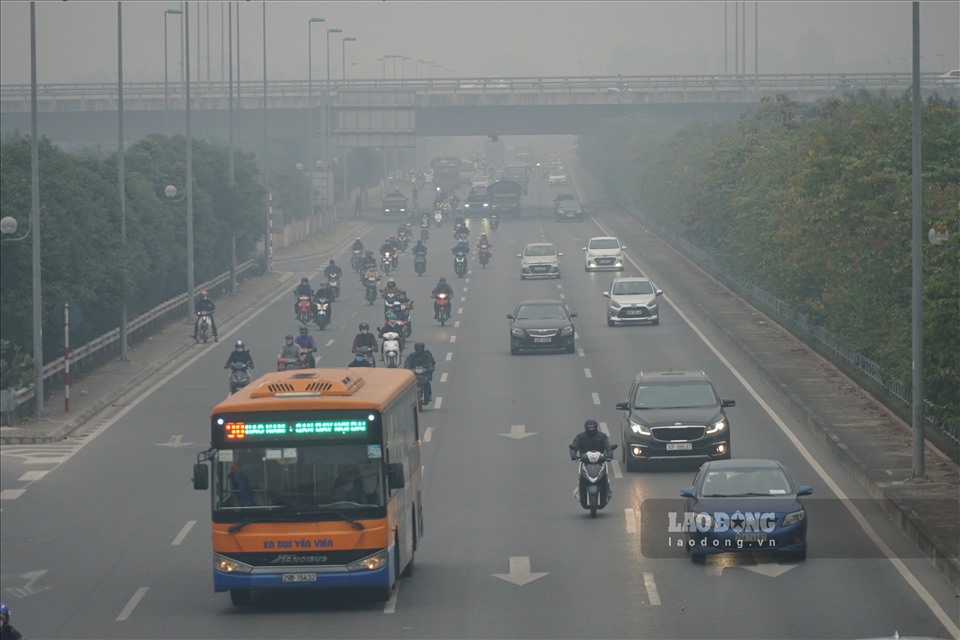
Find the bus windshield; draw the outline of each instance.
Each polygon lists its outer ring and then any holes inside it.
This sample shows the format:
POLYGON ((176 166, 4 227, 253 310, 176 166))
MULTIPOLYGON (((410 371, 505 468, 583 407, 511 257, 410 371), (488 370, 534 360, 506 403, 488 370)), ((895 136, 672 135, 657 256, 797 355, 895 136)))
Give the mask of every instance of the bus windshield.
POLYGON ((213 466, 214 512, 246 511, 321 510, 326 508, 340 510, 385 505, 385 487, 381 446, 377 444, 349 444, 285 446, 278 444, 219 450, 213 466))

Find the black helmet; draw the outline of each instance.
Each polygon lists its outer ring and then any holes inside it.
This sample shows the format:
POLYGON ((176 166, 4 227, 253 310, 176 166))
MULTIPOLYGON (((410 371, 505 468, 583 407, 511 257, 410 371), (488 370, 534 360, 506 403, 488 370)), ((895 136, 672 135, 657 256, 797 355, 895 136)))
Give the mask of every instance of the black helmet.
POLYGON ((237 352, 241 352, 245 350, 245 346, 242 340, 237 340, 235 344, 235 349, 237 352))
POLYGON ((301 280, 301 284, 309 284, 309 278, 307 277, 302 277, 301 280))
POLYGON ((369 325, 366 323, 360 323, 359 326, 359 330, 362 331, 369 331, 369 325))
POLYGON ((305 326, 301 326, 299 330, 300 335, 304 336, 308 335, 308 328, 305 326))
POLYGON ((439 279, 439 284, 446 284, 446 282, 447 282, 445 277, 441 276, 439 279))
POLYGON ((584 428, 587 434, 594 436, 598 433, 599 427, 598 422, 593 419, 587 419, 584 424, 584 428))
POLYGON ((417 341, 414 346, 414 349, 416 353, 423 353, 425 350, 425 344, 421 341, 417 341))
POLYGON ((387 282, 387 286, 388 288, 392 288, 396 286, 396 282, 393 278, 389 278, 387 282))
POLYGON ((329 265, 335 265, 335 260, 331 258, 329 262, 329 265))

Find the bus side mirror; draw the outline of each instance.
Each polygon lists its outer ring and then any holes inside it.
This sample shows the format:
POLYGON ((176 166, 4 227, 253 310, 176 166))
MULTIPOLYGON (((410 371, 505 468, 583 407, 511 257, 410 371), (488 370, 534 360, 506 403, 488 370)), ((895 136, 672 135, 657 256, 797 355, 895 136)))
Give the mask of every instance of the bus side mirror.
POLYGON ((193 467, 193 484, 195 490, 207 490, 209 483, 209 471, 208 466, 204 463, 196 463, 193 467))
POLYGON ((391 490, 403 488, 405 485, 402 463, 387 463, 387 472, 388 488, 391 490))

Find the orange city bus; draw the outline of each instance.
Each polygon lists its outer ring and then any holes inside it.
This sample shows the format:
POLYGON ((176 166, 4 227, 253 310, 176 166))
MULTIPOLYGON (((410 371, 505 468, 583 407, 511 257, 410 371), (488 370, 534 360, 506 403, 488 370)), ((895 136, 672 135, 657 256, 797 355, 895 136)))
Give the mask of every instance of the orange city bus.
POLYGON ((211 413, 212 447, 199 454, 194 470, 194 489, 211 491, 214 592, 229 591, 232 603, 239 606, 249 602, 252 589, 371 587, 380 599, 388 599, 398 576, 412 573, 415 551, 422 534, 421 459, 416 378, 405 369, 341 368, 291 370, 266 374, 219 403, 211 413))

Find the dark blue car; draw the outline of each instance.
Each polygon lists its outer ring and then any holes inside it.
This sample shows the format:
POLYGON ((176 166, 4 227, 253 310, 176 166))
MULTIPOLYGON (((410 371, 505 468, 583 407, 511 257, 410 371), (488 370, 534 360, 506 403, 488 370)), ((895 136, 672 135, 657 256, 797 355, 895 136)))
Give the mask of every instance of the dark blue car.
POLYGON ((753 459, 708 461, 701 466, 691 487, 681 489, 681 495, 686 497, 684 514, 677 514, 670 526, 685 537, 685 544, 693 562, 703 563, 706 555, 729 552, 771 552, 797 560, 806 559, 807 512, 798 497, 812 494, 812 487, 794 485, 781 464, 776 460, 753 459))

